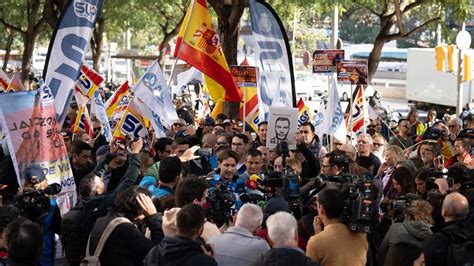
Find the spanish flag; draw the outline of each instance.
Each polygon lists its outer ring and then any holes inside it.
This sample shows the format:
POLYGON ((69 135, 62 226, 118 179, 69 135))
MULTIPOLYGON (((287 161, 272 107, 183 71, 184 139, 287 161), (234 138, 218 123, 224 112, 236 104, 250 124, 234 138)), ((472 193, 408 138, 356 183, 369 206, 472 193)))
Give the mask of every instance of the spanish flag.
POLYGON ((92 139, 94 136, 93 127, 92 129, 92 124, 86 105, 79 107, 75 122, 72 129, 72 133, 77 134, 75 133, 85 132, 89 134, 92 139))
MULTIPOLYGON (((180 30, 176 46, 173 57, 177 57, 198 69, 205 75, 220 85, 222 87, 216 86, 209 89, 216 90, 221 90, 218 94, 225 94, 225 100, 232 102, 241 102, 242 98, 242 94, 238 88, 231 74, 219 41, 217 32, 214 30, 208 8, 205 0, 192 0, 185 17, 184 22, 180 30)), ((214 101, 220 100, 213 97, 214 101)))
POLYGON ((84 105, 94 96, 94 92, 97 90, 100 85, 104 80, 104 78, 96 72, 85 65, 82 65, 81 70, 81 75, 79 79, 76 83, 74 93, 79 105, 84 105))
POLYGON ((128 81, 125 81, 114 93, 106 102, 104 106, 106 110, 107 118, 110 119, 113 115, 118 107, 124 99, 128 97, 129 91, 128 81))

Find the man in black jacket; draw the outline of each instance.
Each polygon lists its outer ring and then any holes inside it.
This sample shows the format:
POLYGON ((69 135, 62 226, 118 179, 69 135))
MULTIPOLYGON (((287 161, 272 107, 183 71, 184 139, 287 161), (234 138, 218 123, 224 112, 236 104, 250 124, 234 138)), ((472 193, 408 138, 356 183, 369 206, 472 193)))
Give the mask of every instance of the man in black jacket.
POLYGON ((445 221, 445 226, 441 231, 434 234, 424 242, 422 248, 425 258, 426 265, 450 265, 449 251, 450 245, 454 243, 461 244, 470 241, 474 241, 474 225, 471 224, 465 221, 468 215, 469 209, 469 205, 467 199, 462 195, 456 192, 454 192, 447 195, 444 200, 441 213, 445 221))
POLYGON ((199 240, 205 223, 204 212, 203 208, 199 205, 195 204, 187 204, 178 212, 176 221, 177 229, 177 235, 173 237, 165 237, 161 243, 150 251, 145 259, 144 264, 147 265, 204 265, 218 265, 212 256, 213 252, 212 247, 204 245, 202 241, 199 240))

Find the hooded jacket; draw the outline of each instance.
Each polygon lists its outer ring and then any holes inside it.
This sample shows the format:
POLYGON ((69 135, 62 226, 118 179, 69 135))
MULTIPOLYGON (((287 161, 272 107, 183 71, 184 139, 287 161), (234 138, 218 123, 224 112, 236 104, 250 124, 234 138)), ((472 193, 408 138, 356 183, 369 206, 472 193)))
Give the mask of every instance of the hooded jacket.
POLYGON ((412 244, 421 247, 423 241, 432 235, 432 231, 430 229, 431 225, 423 221, 406 221, 402 223, 393 223, 384 238, 381 244, 377 253, 377 260, 380 266, 384 264, 385 257, 390 247, 395 245, 397 243, 403 242, 412 244))
POLYGON ((182 265, 180 266, 193 265, 205 266, 208 265, 217 265, 216 261, 211 257, 203 253, 201 246, 201 243, 181 236, 177 236, 173 237, 165 237, 161 243, 150 250, 144 261, 144 265, 182 265))

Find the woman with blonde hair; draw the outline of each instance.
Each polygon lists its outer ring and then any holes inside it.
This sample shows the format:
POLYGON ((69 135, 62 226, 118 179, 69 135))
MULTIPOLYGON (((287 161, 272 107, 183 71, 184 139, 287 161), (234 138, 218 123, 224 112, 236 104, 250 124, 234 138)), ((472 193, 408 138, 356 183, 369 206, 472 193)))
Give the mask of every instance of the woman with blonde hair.
POLYGON ((406 207, 403 213, 404 215, 404 221, 401 223, 393 223, 382 241, 379 249, 377 253, 377 260, 379 265, 383 265, 387 253, 390 248, 396 244, 401 242, 408 243, 421 247, 423 241, 429 237, 432 233, 430 228, 434 222, 431 216, 432 206, 427 201, 421 200, 415 200, 411 201, 405 201, 406 207))
POLYGON ((383 185, 382 192, 386 187, 391 185, 391 175, 395 169, 397 164, 397 162, 406 160, 403 150, 399 147, 394 145, 391 145, 386 149, 385 154, 385 158, 386 160, 381 166, 376 177, 382 180, 383 185))

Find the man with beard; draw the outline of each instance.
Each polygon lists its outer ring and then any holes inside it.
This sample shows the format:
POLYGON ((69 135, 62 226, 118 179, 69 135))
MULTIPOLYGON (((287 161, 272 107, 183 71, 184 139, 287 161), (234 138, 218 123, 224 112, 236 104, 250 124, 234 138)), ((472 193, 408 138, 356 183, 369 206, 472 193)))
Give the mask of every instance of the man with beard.
POLYGON ((71 145, 71 167, 73 174, 76 186, 79 186, 80 180, 94 169, 94 165, 91 152, 92 152, 92 148, 89 144, 82 141, 74 141, 71 145))
POLYGON ((397 135, 392 137, 389 142, 388 146, 394 145, 398 146, 403 150, 414 145, 413 140, 410 135, 410 124, 408 120, 406 119, 400 119, 398 122, 398 128, 399 130, 397 135))
POLYGON ((315 135, 315 129, 314 125, 310 122, 305 122, 303 123, 302 123, 299 129, 300 132, 304 142, 317 160, 319 161, 319 158, 323 158, 327 152, 327 149, 323 146, 321 144, 319 139, 317 135, 315 135))
POLYGON ((442 170, 444 166, 434 159, 438 158, 441 154, 441 152, 440 145, 436 143, 432 142, 426 142, 422 144, 421 144, 418 151, 419 158, 423 161, 424 166, 431 168, 434 168, 438 170, 442 170))

